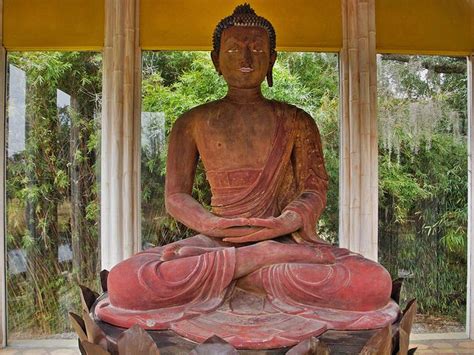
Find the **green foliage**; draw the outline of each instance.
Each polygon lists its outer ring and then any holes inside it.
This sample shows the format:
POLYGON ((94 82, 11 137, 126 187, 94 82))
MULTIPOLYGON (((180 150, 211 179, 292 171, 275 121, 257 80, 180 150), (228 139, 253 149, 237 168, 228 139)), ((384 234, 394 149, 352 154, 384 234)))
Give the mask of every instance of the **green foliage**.
POLYGON ((447 74, 435 72, 461 63, 458 59, 438 57, 420 57, 414 56, 402 61, 388 59, 379 62, 379 128, 380 136, 379 179, 379 245, 381 261, 395 278, 401 276, 406 278, 402 295, 405 300, 416 297, 422 314, 448 315, 464 323, 466 300, 467 188, 466 95, 466 74, 447 74))
MULTIPOLYGON (((96 118, 100 110, 101 76, 101 56, 93 53, 48 53, 10 53, 9 62, 26 72, 27 78, 27 132, 25 150, 7 158, 7 242, 9 250, 23 248, 27 254, 29 272, 8 276, 9 329, 18 333, 53 333, 65 330, 65 311, 78 303, 77 292, 70 287, 77 280, 85 284, 95 284, 98 269, 99 191, 97 179, 100 132, 96 118), (66 241, 80 247, 74 264, 57 262, 57 247, 66 241), (56 103, 57 88, 72 96, 70 110, 58 109, 56 103)), ((379 129, 380 133, 379 180, 380 253, 382 262, 394 276, 403 275, 407 277, 404 294, 406 298, 417 297, 422 311, 431 314, 447 314, 462 319, 465 305, 467 212, 466 75, 438 74, 436 67, 459 65, 458 59, 431 57, 412 57, 409 62, 384 61, 379 64, 379 129)), ((145 52, 143 56, 142 107, 144 114, 142 138, 142 235, 146 246, 166 243, 194 234, 165 214, 164 203, 166 138, 175 120, 192 107, 223 97, 226 91, 225 82, 216 74, 207 52, 145 52)), ((298 53, 281 53, 274 69, 274 85, 271 89, 264 83, 263 91, 267 97, 291 103, 305 109, 316 120, 322 136, 326 166, 330 179, 327 208, 320 221, 319 232, 326 239, 337 242, 338 216, 339 138, 337 56, 332 54, 298 53)), ((207 207, 210 202, 210 192, 201 163, 197 170, 193 195, 207 207)))
MULTIPOLYGON (((81 52, 28 52, 8 54, 9 64, 14 66, 26 76, 26 88, 16 88, 26 91, 25 136, 24 149, 8 156, 6 189, 7 199, 7 247, 9 251, 22 249, 27 261, 27 273, 8 274, 8 289, 9 329, 13 337, 26 337, 63 332, 69 329, 67 311, 79 305, 78 291, 70 287, 77 282, 88 285, 96 284, 99 264, 98 242, 99 210, 97 179, 99 131, 97 117, 100 110, 101 82, 101 56, 95 53, 81 52), (73 247, 74 252, 73 261, 59 262, 58 247, 66 244, 73 247), (58 107, 57 101, 58 89, 69 95, 71 102, 68 108, 58 107)), ((15 119, 11 114, 16 110, 15 101, 11 101, 7 113, 10 120, 15 119)), ((13 83, 9 89, 11 96, 17 83, 13 83)))

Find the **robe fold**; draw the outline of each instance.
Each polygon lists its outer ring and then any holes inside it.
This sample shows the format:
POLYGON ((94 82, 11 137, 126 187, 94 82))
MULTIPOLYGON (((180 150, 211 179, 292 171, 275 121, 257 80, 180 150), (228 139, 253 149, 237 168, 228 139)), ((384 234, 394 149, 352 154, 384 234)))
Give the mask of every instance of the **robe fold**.
POLYGON ((291 210, 299 214, 303 220, 303 228, 292 235, 296 242, 316 240, 316 223, 326 203, 326 195, 328 179, 324 165, 323 153, 318 129, 312 118, 302 110, 288 104, 279 103, 275 104, 275 114, 278 119, 272 150, 267 158, 265 166, 261 171, 250 170, 207 172, 213 195, 211 203, 213 213, 223 217, 276 217, 287 210, 291 210), (241 180, 249 180, 254 176, 254 181, 248 186, 239 186, 232 181, 237 180, 231 178, 237 174, 245 177, 241 180))

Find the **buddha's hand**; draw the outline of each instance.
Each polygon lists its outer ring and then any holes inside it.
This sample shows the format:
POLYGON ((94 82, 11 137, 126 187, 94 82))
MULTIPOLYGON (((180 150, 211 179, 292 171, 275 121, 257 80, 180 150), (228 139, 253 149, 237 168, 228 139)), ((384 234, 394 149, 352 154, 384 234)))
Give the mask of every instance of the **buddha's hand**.
POLYGON ((248 218, 225 218, 214 216, 207 219, 201 223, 201 229, 199 230, 201 233, 211 237, 223 238, 230 237, 241 237, 255 232, 263 228, 255 227, 251 226, 248 218))
POLYGON ((161 258, 162 261, 167 261, 180 258, 195 256, 201 255, 207 253, 214 252, 225 248, 222 247, 209 247, 191 246, 175 244, 170 244, 172 245, 167 245, 163 247, 161 258))
POLYGON ((253 242, 271 239, 292 233, 299 229, 303 226, 303 221, 301 216, 293 211, 290 210, 286 211, 278 217, 260 218, 248 218, 248 225, 260 229, 250 234, 238 237, 224 238, 223 240, 227 242, 238 243, 242 243, 253 242))

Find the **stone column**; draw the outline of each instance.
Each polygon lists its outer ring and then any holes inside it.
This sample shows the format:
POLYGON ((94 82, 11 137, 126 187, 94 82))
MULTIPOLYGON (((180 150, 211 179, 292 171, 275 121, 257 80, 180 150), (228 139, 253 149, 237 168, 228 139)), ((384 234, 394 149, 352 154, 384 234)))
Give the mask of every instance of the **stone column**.
POLYGON ((102 268, 108 269, 141 249, 140 244, 140 136, 141 56, 139 41, 139 0, 105 0, 105 38, 103 54, 103 100, 101 137, 101 254, 102 268))
POLYGON ((378 160, 376 104, 377 99, 375 21, 375 0, 342 0, 343 26, 343 48, 340 55, 341 81, 341 105, 340 196, 339 242, 341 247, 345 247, 362 254, 370 259, 377 260, 378 198, 378 160))

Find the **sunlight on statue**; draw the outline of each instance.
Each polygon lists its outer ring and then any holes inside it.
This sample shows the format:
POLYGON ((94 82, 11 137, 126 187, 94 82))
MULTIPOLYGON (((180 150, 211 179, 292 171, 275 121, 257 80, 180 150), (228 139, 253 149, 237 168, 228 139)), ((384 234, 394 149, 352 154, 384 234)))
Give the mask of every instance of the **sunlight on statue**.
POLYGON ((144 251, 116 265, 110 272, 108 280, 108 297, 98 304, 96 311, 100 319, 118 326, 129 327, 136 323, 147 329, 170 329, 191 340, 201 342, 215 334, 239 348, 275 348, 288 346, 329 329, 357 330, 383 327, 393 322, 398 314, 398 307, 391 299, 391 277, 382 266, 348 250, 329 245, 318 237, 316 230, 318 220, 325 206, 328 178, 325 169, 319 132, 314 120, 303 110, 288 104, 266 99, 261 93, 261 84, 266 79, 272 86, 272 69, 277 56, 275 31, 269 21, 255 14, 248 4, 237 6, 232 15, 222 20, 215 29, 212 56, 213 63, 227 83, 228 91, 224 98, 193 108, 177 120, 170 135, 166 179, 166 208, 173 217, 198 233, 194 237, 144 251), (191 196, 198 159, 203 163, 212 192, 211 213, 191 196))

